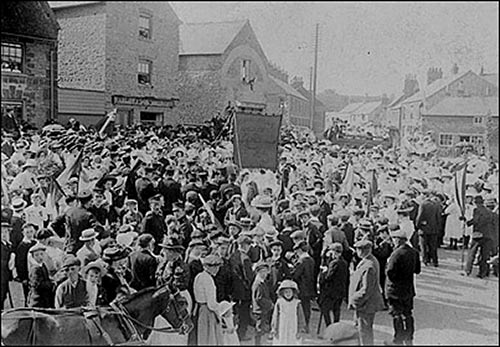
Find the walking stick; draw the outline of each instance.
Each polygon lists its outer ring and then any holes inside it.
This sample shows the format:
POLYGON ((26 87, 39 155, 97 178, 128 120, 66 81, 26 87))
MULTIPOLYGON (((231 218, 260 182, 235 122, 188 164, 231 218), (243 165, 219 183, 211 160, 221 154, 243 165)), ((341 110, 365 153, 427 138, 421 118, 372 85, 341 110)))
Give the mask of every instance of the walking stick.
POLYGON ((8 283, 7 294, 9 299, 9 303, 11 307, 11 308, 15 308, 14 307, 13 301, 10 289, 10 283, 8 283))
POLYGON ((318 323, 317 332, 316 334, 319 335, 321 327, 322 320, 323 316, 323 314, 321 311, 319 321, 318 323))

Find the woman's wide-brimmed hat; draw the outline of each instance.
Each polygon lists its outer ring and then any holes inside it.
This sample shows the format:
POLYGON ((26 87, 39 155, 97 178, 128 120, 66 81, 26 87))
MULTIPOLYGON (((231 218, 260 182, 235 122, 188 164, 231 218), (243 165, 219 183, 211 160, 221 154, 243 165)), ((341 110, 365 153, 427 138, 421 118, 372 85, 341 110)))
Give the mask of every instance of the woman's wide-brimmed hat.
POLYGON ((299 290, 296 282, 292 280, 283 280, 280 285, 276 292, 278 292, 284 289, 294 289, 297 291, 299 290))

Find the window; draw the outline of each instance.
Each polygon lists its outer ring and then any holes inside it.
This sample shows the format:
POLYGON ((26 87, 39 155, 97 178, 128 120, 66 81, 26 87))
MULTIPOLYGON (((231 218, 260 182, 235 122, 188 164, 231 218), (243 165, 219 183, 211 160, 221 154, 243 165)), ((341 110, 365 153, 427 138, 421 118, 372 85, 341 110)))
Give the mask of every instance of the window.
POLYGON ((138 83, 141 84, 151 84, 151 72, 152 62, 148 60, 140 60, 138 66, 138 83))
POLYGON ((471 142, 476 145, 482 145, 483 143, 483 136, 472 136, 471 138, 471 142))
POLYGON ((154 124, 157 122, 159 114, 158 113, 148 112, 142 112, 141 111, 140 116, 141 123, 148 124, 154 124))
POLYGON ((453 142, 453 135, 451 134, 440 134, 439 137, 439 145, 442 146, 452 146, 453 142))
POLYGON ((151 38, 152 31, 151 30, 151 16, 147 14, 140 14, 139 21, 139 37, 141 38, 150 40, 151 38))
POLYGON ((13 43, 1 43, 1 71, 8 71, 22 73, 23 53, 22 45, 13 43))
POLYGON ((474 121, 473 119, 474 124, 478 125, 483 123, 483 117, 479 116, 478 117, 474 117, 474 121))
POLYGON ((465 135, 461 135, 463 136, 459 136, 459 142, 465 142, 470 143, 471 141, 471 136, 465 135))
POLYGON ((242 71, 241 69, 242 76, 242 80, 247 81, 250 77, 250 65, 251 61, 249 60, 242 60, 242 71))

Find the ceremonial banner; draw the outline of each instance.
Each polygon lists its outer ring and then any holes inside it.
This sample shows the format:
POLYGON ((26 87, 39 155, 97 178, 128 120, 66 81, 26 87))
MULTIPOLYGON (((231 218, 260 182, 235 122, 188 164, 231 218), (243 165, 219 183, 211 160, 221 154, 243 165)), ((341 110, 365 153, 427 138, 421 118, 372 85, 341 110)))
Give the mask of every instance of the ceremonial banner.
POLYGON ((461 212, 461 216, 465 216, 465 204, 466 184, 467 161, 460 170, 454 172, 455 193, 456 201, 459 207, 461 212))
POLYGON ((278 145, 282 116, 280 115, 266 115, 254 114, 236 113, 234 117, 234 136, 233 140, 234 146, 234 159, 239 168, 254 168, 276 170, 278 163, 278 145))

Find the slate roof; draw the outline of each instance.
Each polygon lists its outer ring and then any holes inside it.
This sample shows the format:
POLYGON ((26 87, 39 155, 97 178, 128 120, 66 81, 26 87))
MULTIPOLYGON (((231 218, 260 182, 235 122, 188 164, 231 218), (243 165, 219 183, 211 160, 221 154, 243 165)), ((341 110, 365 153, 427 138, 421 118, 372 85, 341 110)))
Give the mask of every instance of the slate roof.
POLYGON ((467 74, 474 73, 470 70, 465 72, 459 73, 455 75, 452 75, 446 78, 442 78, 435 81, 429 85, 426 86, 421 90, 410 97, 403 102, 408 103, 423 100, 425 95, 425 99, 430 97, 453 82, 461 78, 467 74))
POLYGON ((306 98, 292 87, 288 84, 272 76, 269 76, 272 82, 273 81, 285 94, 294 96, 294 97, 307 101, 309 100, 306 98))
POLYGON ((179 51, 179 55, 193 55, 216 54, 222 54, 247 22, 249 20, 238 20, 240 21, 219 22, 197 23, 187 23, 181 24, 179 28, 180 38, 179 42, 180 46, 179 51))
POLYGON ((57 40, 59 27, 56 17, 46 1, 2 1, 1 6, 1 30, 2 34, 22 35, 48 39, 57 40))
POLYGON ((499 74, 497 73, 495 74, 490 74, 478 75, 482 78, 486 80, 490 83, 498 87, 499 78, 499 74))
POLYGON ((369 114, 376 110, 381 104, 383 102, 379 101, 372 101, 374 102, 369 102, 365 103, 360 107, 356 109, 353 113, 356 114, 369 114))
POLYGON ((473 97, 448 97, 444 99, 436 105, 422 114, 425 116, 457 116, 466 117, 486 115, 490 113, 494 116, 498 116, 498 97, 484 97, 477 96, 473 97))
POLYGON ((353 103, 349 104, 346 106, 341 110, 337 113, 352 113, 361 107, 364 103, 365 102, 360 102, 356 103, 353 103))

